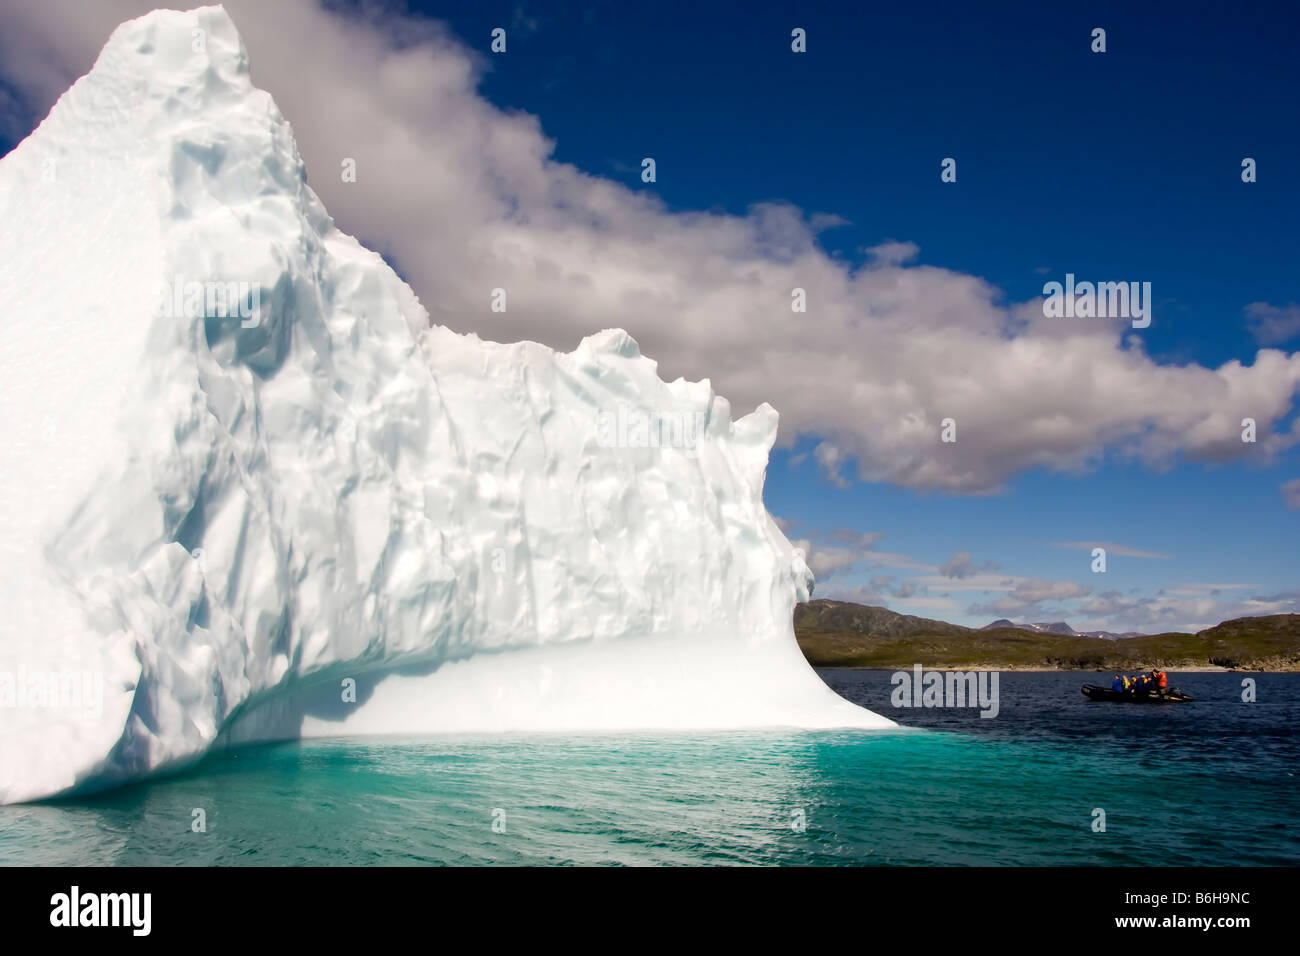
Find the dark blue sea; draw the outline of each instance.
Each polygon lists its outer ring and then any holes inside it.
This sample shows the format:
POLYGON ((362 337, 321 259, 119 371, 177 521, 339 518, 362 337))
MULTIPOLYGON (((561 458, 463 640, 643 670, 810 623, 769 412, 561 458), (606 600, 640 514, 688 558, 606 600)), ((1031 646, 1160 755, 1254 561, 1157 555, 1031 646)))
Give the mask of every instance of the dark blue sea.
POLYGON ((1172 682, 1198 698, 1191 704, 1160 706, 1090 703, 1079 692, 1080 684, 1110 675, 1003 672, 999 679, 999 714, 990 720, 972 708, 894 709, 889 672, 828 669, 821 676, 843 696, 916 729, 899 732, 760 732, 696 734, 536 735, 320 740, 236 748, 213 756, 181 774, 87 798, 0 809, 0 864, 149 865, 584 864, 975 865, 1300 865, 1300 674, 1175 674, 1172 682), (1256 681, 1255 702, 1241 700, 1244 677, 1256 681))

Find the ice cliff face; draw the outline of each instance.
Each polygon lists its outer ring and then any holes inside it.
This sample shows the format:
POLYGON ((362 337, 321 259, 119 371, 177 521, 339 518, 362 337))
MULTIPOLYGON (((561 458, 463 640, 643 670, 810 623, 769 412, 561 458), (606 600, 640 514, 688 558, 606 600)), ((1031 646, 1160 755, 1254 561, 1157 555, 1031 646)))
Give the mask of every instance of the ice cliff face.
POLYGON ((237 30, 220 7, 182 13, 159 11, 117 29, 92 70, 61 98, 41 127, 0 163, 0 417, 8 434, 0 487, 0 800, 20 800, 132 779, 189 762, 225 741, 319 733, 881 725, 889 722, 839 700, 802 661, 790 631, 792 604, 808 594, 812 577, 761 504, 762 481, 778 418, 768 405, 738 420, 707 382, 664 382, 626 333, 606 330, 564 355, 532 343, 498 345, 429 325, 424 308, 383 260, 337 229, 307 183, 289 126, 266 93, 253 87, 237 30))

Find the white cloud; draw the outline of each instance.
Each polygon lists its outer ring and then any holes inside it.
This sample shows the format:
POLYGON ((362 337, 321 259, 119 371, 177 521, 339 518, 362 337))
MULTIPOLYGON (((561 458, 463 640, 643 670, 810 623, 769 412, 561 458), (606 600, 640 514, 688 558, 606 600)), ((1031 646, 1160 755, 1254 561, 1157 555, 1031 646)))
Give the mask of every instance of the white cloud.
POLYGON ((902 242, 890 240, 864 250, 877 264, 898 266, 913 259, 920 253, 919 246, 912 242, 902 242))
POLYGON ((960 610, 959 605, 948 597, 916 594, 906 586, 880 586, 876 578, 870 584, 830 590, 826 595, 829 599, 873 606, 882 606, 900 613, 931 612, 955 612, 960 610))
POLYGON ((1162 595, 1151 597, 1130 597, 1115 591, 1108 591, 1095 595, 1079 609, 1080 614, 1090 617, 1075 627, 1089 630, 1101 628, 1120 631, 1134 630, 1149 633, 1169 631, 1195 632, 1227 620, 1248 616, 1295 613, 1300 606, 1295 595, 1280 595, 1269 598, 1255 598, 1233 601, 1223 601, 1207 595, 1195 596, 1162 595))
POLYGON ((1300 479, 1292 479, 1282 484, 1280 488, 1284 501, 1287 507, 1293 509, 1300 509, 1300 479))
POLYGON ((946 577, 957 578, 971 577, 975 572, 970 553, 966 551, 954 553, 947 562, 940 566, 939 572, 946 577))
MULTIPOLYGON (((833 212, 811 218, 783 203, 756 203, 745 216, 670 211, 649 193, 557 163, 537 117, 492 107, 475 90, 490 57, 470 50, 434 24, 389 14, 346 19, 305 0, 229 0, 228 7, 249 48, 254 81, 270 91, 292 124, 314 186, 342 228, 381 249, 408 277, 436 322, 496 340, 534 339, 569 350, 583 335, 608 326, 625 326, 668 376, 705 377, 742 412, 766 399, 781 412, 781 441, 804 433, 819 437, 817 459, 833 480, 862 479, 961 492, 988 492, 1027 468, 1086 471, 1108 451, 1159 467, 1178 455, 1210 460, 1268 456, 1300 438, 1269 431, 1288 414, 1300 382, 1300 355, 1262 349, 1249 366, 1157 365, 1113 323, 1043 319, 1038 302, 1007 306, 998 290, 979 278, 911 262, 917 249, 906 241, 881 243, 860 269, 835 261, 818 247, 816 232, 837 222, 833 212), (1249 415, 1260 424, 1258 445, 1239 441, 1239 420, 1249 415), (956 444, 939 442, 939 421, 951 415, 959 424, 956 444), (808 314, 791 313, 789 292, 798 285, 808 291, 808 314), (342 184, 338 170, 344 157, 356 159, 358 182, 342 184), (509 312, 489 311, 491 289, 508 289, 509 312)), ((39 116, 74 76, 85 71, 115 23, 151 8, 152 1, 0 0, 0 72, 29 96, 39 116)))
POLYGON ((945 577, 961 579, 972 578, 977 574, 996 567, 991 561, 979 566, 974 565, 969 551, 960 551, 952 554, 948 561, 939 567, 939 573, 945 577))
POLYGON ((826 476, 831 482, 839 487, 848 487, 850 483, 841 473, 847 458, 841 450, 830 442, 822 441, 813 450, 814 458, 826 476))
MULTIPOLYGON (((934 566, 918 563, 908 556, 874 550, 874 543, 884 536, 881 532, 862 533, 847 529, 834 529, 819 535, 823 540, 800 539, 791 541, 793 545, 804 552, 806 563, 820 584, 842 572, 853 570, 865 570, 885 567, 934 571, 934 566)), ((876 596, 894 579, 890 577, 874 577, 872 581, 872 595, 876 596)), ((915 592, 915 585, 909 585, 911 594, 915 592)))
POLYGON ((1051 544, 1052 547, 1088 551, 1098 547, 1104 548, 1108 555, 1113 555, 1137 558, 1152 559, 1168 559, 1172 555, 1142 550, 1111 542, 1089 541, 1072 541, 1068 542, 1055 542, 1051 544))
POLYGON ((875 588, 865 585, 843 588, 833 588, 824 595, 819 593, 817 597, 825 597, 831 600, 840 601, 871 606, 885 606, 885 596, 875 588))
POLYGON ((1034 578, 1019 580, 1011 592, 1012 598, 1023 602, 1028 605, 1048 600, 1062 600, 1086 596, 1091 593, 1091 588, 1083 586, 1071 581, 1052 581, 1034 578))
POLYGON ((920 562, 905 554, 872 550, 863 552, 862 561, 868 566, 874 568, 887 568, 928 571, 933 572, 937 570, 934 565, 920 562))
POLYGON ((1258 342, 1263 345, 1277 345, 1300 337, 1300 304, 1292 303, 1285 306, 1276 306, 1263 302, 1254 302, 1245 307, 1245 311, 1251 331, 1258 342))
POLYGON ((850 569, 862 559, 862 552, 852 548, 832 545, 814 545, 808 538, 791 541, 793 545, 805 553, 805 562, 819 584, 824 582, 840 572, 850 569))
POLYGON ((866 551, 871 550, 875 543, 885 536, 883 532, 859 532, 853 529, 835 528, 824 533, 824 537, 829 541, 850 546, 866 551))
POLYGON ((1223 583, 1185 583, 1162 589, 1159 593, 1183 596, 1210 596, 1226 590, 1250 590, 1259 586, 1255 584, 1223 583))
POLYGON ((902 580, 891 584, 889 593, 893 596, 900 599, 913 599, 908 603, 915 603, 923 599, 916 596, 920 589, 918 585, 909 580, 902 580))
MULTIPOLYGON (((1228 593, 1254 590, 1255 584, 1235 582, 1187 582, 1144 596, 1112 590, 1095 595, 1090 587, 1071 581, 1058 581, 980 570, 963 577, 948 577, 938 568, 905 559, 910 565, 930 573, 909 576, 877 575, 856 583, 848 572, 862 570, 876 553, 861 550, 835 570, 846 573, 820 595, 858 603, 884 606, 902 613, 944 612, 945 619, 977 626, 1002 617, 1022 622, 1066 620, 1078 630, 1105 630, 1120 632, 1196 631, 1239 616, 1300 612, 1300 590, 1230 598, 1228 593), (977 603, 959 604, 952 595, 970 595, 977 603)), ((953 557, 964 567, 960 552, 953 557)))
POLYGON ((981 571, 959 578, 951 578, 942 574, 921 575, 913 579, 928 587, 949 591, 1009 591, 1016 587, 1017 583, 1028 579, 1022 577, 988 571, 981 571))

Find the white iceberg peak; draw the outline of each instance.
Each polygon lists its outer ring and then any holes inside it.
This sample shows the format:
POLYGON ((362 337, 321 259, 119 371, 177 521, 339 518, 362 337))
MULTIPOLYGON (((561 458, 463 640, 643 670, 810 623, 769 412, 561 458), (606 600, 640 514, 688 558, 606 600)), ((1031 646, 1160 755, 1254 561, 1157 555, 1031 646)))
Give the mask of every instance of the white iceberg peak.
POLYGON ((890 723, 839 699, 806 666, 793 640, 790 612, 812 577, 762 506, 762 478, 777 419, 768 405, 737 421, 707 383, 664 382, 625 331, 600 331, 567 355, 530 343, 498 345, 429 325, 424 308, 381 258, 338 231, 309 187, 289 128, 268 95, 252 86, 240 36, 220 6, 186 12, 158 11, 119 27, 91 71, 60 99, 42 126, 0 162, 0 367, 0 413, 11 428, 6 468, 0 471, 0 589, 0 799, 20 800, 134 779, 193 761, 224 741, 318 733, 860 725, 890 723), (621 415, 624 431, 601 440, 601 416, 621 415))

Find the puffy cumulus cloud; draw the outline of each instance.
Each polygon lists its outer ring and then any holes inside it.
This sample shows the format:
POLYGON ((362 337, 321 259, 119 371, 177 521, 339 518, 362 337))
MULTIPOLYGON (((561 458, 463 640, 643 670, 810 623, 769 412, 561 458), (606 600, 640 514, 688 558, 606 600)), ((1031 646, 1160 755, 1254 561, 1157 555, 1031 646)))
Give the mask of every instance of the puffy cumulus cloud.
MULTIPOLYGON (((837 222, 778 203, 757 203, 745 216, 670 210, 649 194, 555 161, 538 118, 493 107, 476 90, 488 57, 470 50, 436 24, 390 13, 336 14, 307 0, 226 0, 249 50, 255 83, 270 91, 292 124, 314 186, 342 228, 381 250, 406 274, 435 322, 497 340, 533 339, 570 350, 583 335, 610 326, 626 327, 668 376, 705 377, 741 411, 768 400, 781 412, 781 442, 817 435, 817 460, 834 480, 861 479, 958 492, 990 492, 1024 469, 1087 470, 1109 452, 1161 467, 1179 455, 1214 461, 1266 456, 1300 439, 1300 431, 1276 432, 1300 385, 1300 355, 1262 349, 1249 365, 1234 361, 1217 368, 1156 364, 1115 322, 1044 319, 1039 302, 1007 305, 998 289, 973 276, 913 262, 917 249, 903 240, 881 243, 858 268, 834 260, 819 248, 816 232, 837 222), (1238 440, 1242 417, 1258 421, 1261 440, 1252 446, 1238 440), (491 289, 507 289, 508 312, 490 312, 491 289), (957 420, 957 443, 939 442, 940 421, 957 420), (791 312, 791 289, 807 290, 808 312, 791 312), (356 160, 357 182, 341 183, 340 163, 356 160)), ((153 0, 0 0, 0 71, 40 115, 73 78, 87 69, 114 25, 153 6, 153 0)))

